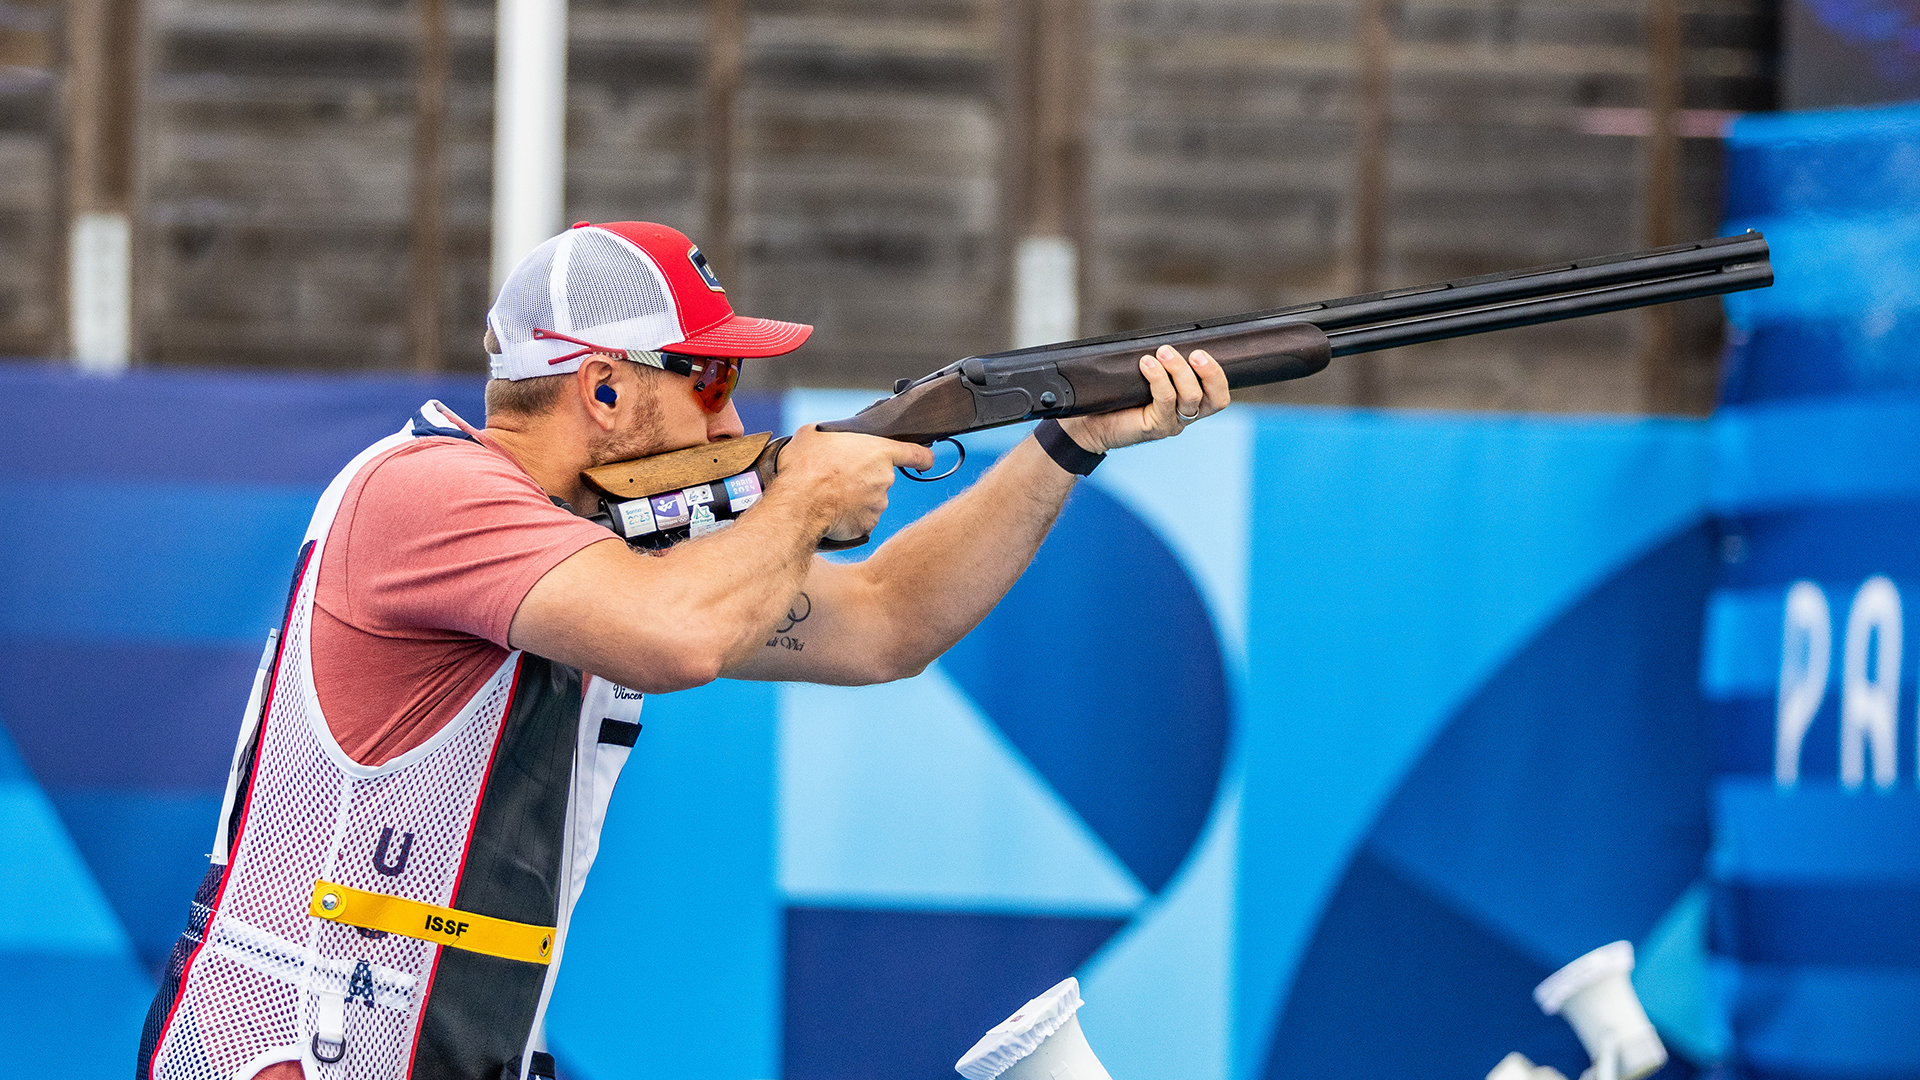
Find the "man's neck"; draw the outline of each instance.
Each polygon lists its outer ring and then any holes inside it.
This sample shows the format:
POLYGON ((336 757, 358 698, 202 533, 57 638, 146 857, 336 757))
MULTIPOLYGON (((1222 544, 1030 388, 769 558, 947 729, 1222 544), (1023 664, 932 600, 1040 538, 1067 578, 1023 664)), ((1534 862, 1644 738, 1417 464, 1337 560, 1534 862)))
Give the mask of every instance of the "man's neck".
POLYGON ((549 416, 536 418, 506 417, 489 419, 485 433, 497 441, 549 496, 560 498, 579 511, 586 511, 592 494, 582 480, 581 471, 588 466, 585 438, 568 438, 566 432, 551 430, 565 423, 560 417, 549 416))

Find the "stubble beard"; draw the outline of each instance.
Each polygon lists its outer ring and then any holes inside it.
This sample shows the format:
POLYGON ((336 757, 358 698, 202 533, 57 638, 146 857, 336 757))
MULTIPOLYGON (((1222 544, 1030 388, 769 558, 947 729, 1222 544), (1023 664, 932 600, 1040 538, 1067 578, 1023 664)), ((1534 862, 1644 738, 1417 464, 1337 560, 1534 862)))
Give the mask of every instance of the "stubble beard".
POLYGON ((659 402, 651 395, 636 395, 638 402, 632 411, 628 423, 617 429, 596 434, 588 446, 590 467, 657 454, 668 448, 660 424, 661 412, 659 402))

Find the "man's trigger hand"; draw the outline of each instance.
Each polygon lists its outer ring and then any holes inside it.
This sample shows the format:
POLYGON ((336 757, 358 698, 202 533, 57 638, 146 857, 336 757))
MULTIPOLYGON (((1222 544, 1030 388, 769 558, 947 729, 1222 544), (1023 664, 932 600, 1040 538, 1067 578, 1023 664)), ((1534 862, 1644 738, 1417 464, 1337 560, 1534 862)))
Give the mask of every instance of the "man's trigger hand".
POLYGON ((797 430, 790 444, 783 449, 780 462, 780 484, 810 503, 828 540, 852 540, 871 534, 885 508, 897 466, 923 471, 932 467, 935 458, 929 447, 856 433, 825 433, 810 425, 797 430))

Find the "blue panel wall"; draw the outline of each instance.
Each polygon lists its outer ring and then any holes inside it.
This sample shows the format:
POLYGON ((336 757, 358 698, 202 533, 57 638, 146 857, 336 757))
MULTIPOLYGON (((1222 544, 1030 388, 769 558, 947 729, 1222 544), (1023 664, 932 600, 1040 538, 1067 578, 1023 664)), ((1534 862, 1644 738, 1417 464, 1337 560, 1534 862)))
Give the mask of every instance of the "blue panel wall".
POLYGON ((136 374, 109 382, 79 378, 63 369, 0 365, 0 522, 0 721, 7 729, 4 888, 14 902, 0 939, 0 960, 30 992, 25 1026, 39 1045, 75 1055, 74 1076, 124 1076, 130 1066, 154 973, 181 929, 209 848, 239 716, 266 631, 278 623, 293 555, 316 495, 349 454, 399 424, 416 402, 433 395, 478 416, 478 386, 471 382, 136 374))
MULTIPOLYGON (((1076 495, 1032 571, 979 631, 917 679, 878 688, 720 685, 651 701, 570 946, 549 1032, 569 1080, 668 1075, 725 1080, 942 1077, 978 1033, 1060 976, 1082 978, 1085 1029, 1115 1077, 1233 1080, 1314 1075, 1479 1077, 1509 1049, 1579 1070, 1566 1028, 1532 1009, 1530 984, 1580 951, 1623 936, 1642 945, 1641 990, 1687 1069, 1718 1054, 1702 970, 1709 752, 1698 689, 1701 615, 1723 545, 1706 521, 1715 447, 1740 437, 1686 422, 1488 417, 1237 408, 1174 441, 1115 454, 1076 495)), ((123 1075, 156 962, 185 917, 261 634, 275 622, 307 506, 335 467, 433 395, 477 417, 477 383, 139 374, 104 383, 45 368, 0 368, 0 418, 15 431, 0 484, 0 705, 6 894, 38 916, 0 926, 0 961, 38 974, 50 1020, 98 1033, 73 1075, 123 1075)), ((753 429, 846 415, 868 397, 801 392, 747 404, 753 429)), ((889 532, 958 489, 898 485, 889 532)), ((1020 435, 975 436, 973 476, 1020 435)))
POLYGON ((356 448, 400 426, 399 403, 435 395, 478 416, 477 386, 461 383, 136 374, 110 383, 77 378, 64 370, 0 366, 0 404, 11 437, 0 444, 0 501, 7 527, 0 530, 0 712, 29 773, 39 781, 146 970, 156 969, 177 933, 205 861, 239 715, 266 632, 278 623, 296 544, 320 489, 356 448))
POLYGON ((1774 243, 1780 284, 1729 304, 1737 329, 1723 411, 1716 422, 1716 503, 1723 567, 1709 607, 1702 684, 1713 710, 1718 764, 1712 932, 1733 1037, 1732 1063, 1743 1077, 1920 1077, 1920 799, 1915 764, 1920 738, 1910 604, 1920 586, 1920 148, 1920 106, 1742 119, 1730 135, 1732 224, 1763 229, 1774 243))
POLYGON ((1670 422, 1317 413, 1261 424, 1257 449, 1245 793, 1237 906, 1235 1076, 1481 1076, 1510 1049, 1579 1072, 1564 1035, 1527 1002, 1532 983, 1589 948, 1622 937, 1647 943, 1699 872, 1705 848, 1705 769, 1693 672, 1698 605, 1711 569, 1700 556, 1707 458, 1703 425, 1670 422))

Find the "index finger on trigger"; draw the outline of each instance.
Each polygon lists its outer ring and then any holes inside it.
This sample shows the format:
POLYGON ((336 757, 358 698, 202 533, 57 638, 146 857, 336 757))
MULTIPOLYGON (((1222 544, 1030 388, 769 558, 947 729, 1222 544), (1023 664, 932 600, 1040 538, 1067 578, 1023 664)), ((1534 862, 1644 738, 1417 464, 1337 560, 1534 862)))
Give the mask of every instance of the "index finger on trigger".
POLYGON ((935 454, 931 447, 909 442, 894 442, 893 463, 897 466, 903 466, 919 472, 926 472, 934 466, 935 454))

